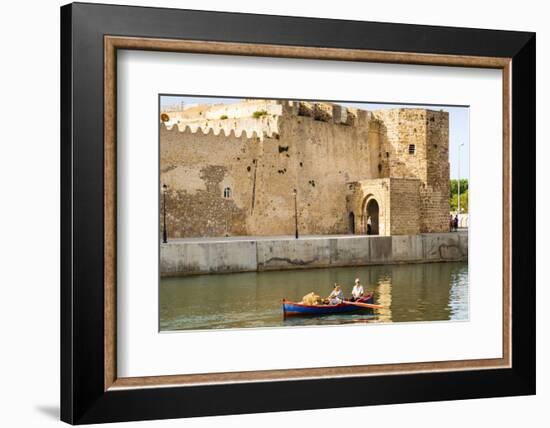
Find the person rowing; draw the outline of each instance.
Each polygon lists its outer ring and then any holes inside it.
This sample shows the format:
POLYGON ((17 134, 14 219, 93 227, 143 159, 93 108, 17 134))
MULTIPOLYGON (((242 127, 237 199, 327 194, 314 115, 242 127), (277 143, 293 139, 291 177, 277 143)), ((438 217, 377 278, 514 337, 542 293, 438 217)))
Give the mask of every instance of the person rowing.
POLYGON ((364 289, 360 282, 359 278, 356 278, 355 281, 352 291, 352 296, 349 301, 355 301, 359 300, 364 297, 364 289))
POLYGON ((336 283, 335 283, 332 291, 328 297, 328 304, 332 305, 336 305, 341 304, 345 297, 343 292, 340 286, 336 283))

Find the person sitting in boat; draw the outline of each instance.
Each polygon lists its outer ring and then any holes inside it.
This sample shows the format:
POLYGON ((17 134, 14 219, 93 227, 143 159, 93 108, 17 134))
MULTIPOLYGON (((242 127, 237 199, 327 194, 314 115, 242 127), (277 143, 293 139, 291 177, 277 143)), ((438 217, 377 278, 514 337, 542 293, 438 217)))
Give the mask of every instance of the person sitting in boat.
POLYGON ((352 291, 352 296, 350 300, 352 301, 356 301, 361 299, 364 295, 364 289, 360 282, 359 278, 356 278, 355 281, 352 291))
POLYGON ((328 304, 332 305, 336 305, 341 303, 344 299, 344 294, 340 286, 336 283, 334 284, 334 288, 333 290, 328 297, 328 304))

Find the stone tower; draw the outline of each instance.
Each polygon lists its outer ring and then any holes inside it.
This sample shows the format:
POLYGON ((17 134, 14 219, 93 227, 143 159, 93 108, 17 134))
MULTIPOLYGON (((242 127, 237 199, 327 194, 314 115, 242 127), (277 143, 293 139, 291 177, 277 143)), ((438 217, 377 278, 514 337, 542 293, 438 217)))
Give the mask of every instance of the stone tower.
MULTIPOLYGON (((354 215, 364 223, 369 215, 376 220, 375 233, 385 235, 445 232, 449 230, 449 162, 448 158, 449 124, 447 112, 422 109, 399 108, 373 111, 371 116, 378 124, 378 180, 364 180, 354 184, 354 189, 349 198, 349 208, 354 211, 354 215), (369 204, 372 199, 374 208, 369 204)), ((357 224, 356 228, 365 229, 365 224, 357 224)))

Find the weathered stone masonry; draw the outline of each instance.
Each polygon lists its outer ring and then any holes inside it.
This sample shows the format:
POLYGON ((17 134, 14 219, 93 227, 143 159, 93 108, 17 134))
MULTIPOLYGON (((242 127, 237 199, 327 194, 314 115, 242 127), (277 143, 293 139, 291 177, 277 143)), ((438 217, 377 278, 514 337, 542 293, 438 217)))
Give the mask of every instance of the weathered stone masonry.
POLYGON ((236 104, 199 106, 179 111, 162 111, 160 129, 161 185, 167 185, 166 208, 169 238, 250 235, 292 235, 294 231, 294 188, 297 192, 298 227, 301 234, 365 234, 368 214, 376 224, 376 232, 381 235, 398 235, 448 231, 449 204, 448 113, 423 109, 395 109, 370 112, 346 108, 335 104, 260 100, 248 100, 236 104))

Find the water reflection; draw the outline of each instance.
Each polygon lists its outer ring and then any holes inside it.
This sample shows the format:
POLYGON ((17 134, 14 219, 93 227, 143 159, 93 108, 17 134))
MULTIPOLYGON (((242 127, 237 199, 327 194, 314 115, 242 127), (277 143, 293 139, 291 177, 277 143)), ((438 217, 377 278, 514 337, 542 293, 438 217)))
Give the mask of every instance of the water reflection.
POLYGON ((392 318, 392 313, 391 306, 392 302, 391 285, 391 279, 386 277, 382 277, 378 282, 378 286, 376 290, 375 299, 376 303, 385 307, 376 311, 378 322, 391 322, 392 318))
POLYGON ((467 263, 439 263, 352 267, 254 273, 206 275, 176 278, 162 278, 160 288, 160 330, 214 329, 338 324, 349 323, 463 320, 468 319, 468 272, 467 263), (366 291, 375 291, 375 303, 383 305, 384 309, 352 314, 302 318, 283 319, 281 298, 299 301, 302 296, 312 291, 324 296, 329 294, 335 281, 343 285, 346 295, 350 294, 355 277, 360 277, 366 291))

